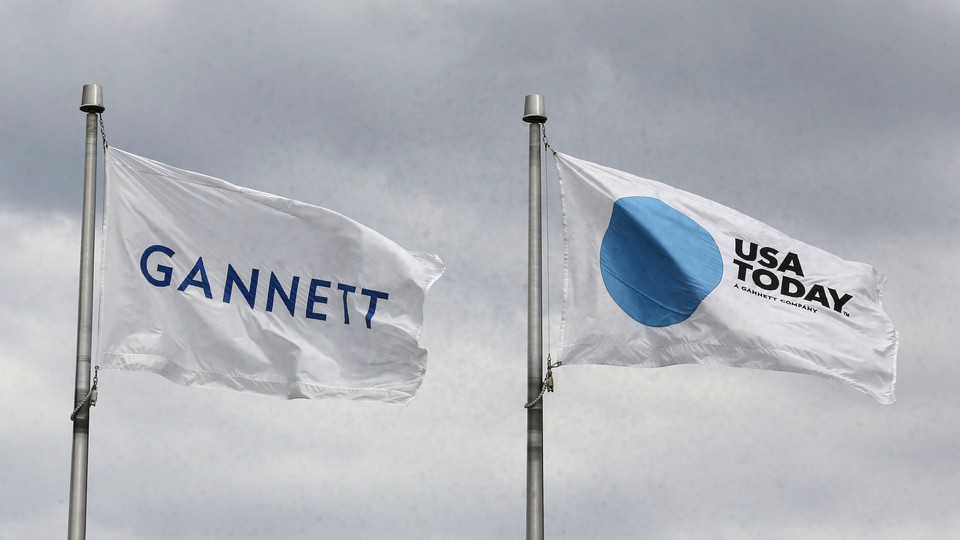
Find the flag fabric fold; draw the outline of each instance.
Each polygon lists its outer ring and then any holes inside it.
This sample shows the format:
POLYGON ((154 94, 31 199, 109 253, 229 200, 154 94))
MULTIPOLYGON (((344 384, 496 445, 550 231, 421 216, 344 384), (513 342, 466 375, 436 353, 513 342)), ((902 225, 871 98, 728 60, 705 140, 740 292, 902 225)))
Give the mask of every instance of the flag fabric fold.
POLYGON ((670 186, 562 154, 555 154, 561 185, 565 247, 564 303, 561 327, 561 361, 566 364, 598 364, 651 367, 679 364, 705 364, 804 373, 844 382, 883 403, 893 403, 898 335, 880 303, 886 278, 869 265, 848 261, 792 238, 771 227, 725 206, 670 186))
POLYGON ((426 367, 426 350, 419 346, 426 292, 445 270, 437 256, 408 251, 378 233, 331 210, 234 185, 220 179, 179 169, 110 147, 106 154, 106 184, 99 343, 100 364, 107 369, 152 371, 182 385, 218 388, 285 398, 363 400, 406 404, 421 386, 426 367))

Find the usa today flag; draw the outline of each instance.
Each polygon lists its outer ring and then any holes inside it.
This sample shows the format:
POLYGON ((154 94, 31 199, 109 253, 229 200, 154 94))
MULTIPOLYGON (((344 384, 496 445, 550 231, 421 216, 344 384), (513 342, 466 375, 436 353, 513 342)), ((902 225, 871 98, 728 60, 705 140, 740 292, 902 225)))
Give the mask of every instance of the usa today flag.
POLYGON ((105 232, 99 349, 103 368, 152 371, 183 385, 210 387, 287 398, 325 398, 405 403, 414 397, 426 369, 426 350, 419 346, 425 293, 443 272, 443 264, 436 256, 407 251, 378 233, 331 210, 249 189, 110 148, 106 155, 105 232))
POLYGON ((722 205, 666 185, 558 153, 564 215, 566 265, 564 306, 561 330, 561 361, 565 363, 658 367, 677 364, 706 364, 804 373, 841 381, 866 393, 882 403, 893 403, 898 336, 880 301, 886 278, 869 265, 847 261, 794 239, 769 226, 722 205))

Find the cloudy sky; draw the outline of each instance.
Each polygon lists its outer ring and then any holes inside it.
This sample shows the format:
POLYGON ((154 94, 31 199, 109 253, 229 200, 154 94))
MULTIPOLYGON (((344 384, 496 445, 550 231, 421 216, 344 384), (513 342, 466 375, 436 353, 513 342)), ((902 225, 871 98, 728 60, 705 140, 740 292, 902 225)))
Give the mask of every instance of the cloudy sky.
MULTIPOLYGON (((78 109, 83 83, 103 85, 106 135, 113 146, 164 162, 333 209, 376 229, 407 248, 440 254, 448 268, 427 299, 423 343, 431 354, 424 385, 410 406, 276 399, 182 387, 148 373, 103 372, 91 429, 88 536, 96 539, 318 538, 473 539, 523 538, 525 505, 527 127, 520 119, 526 93, 545 95, 550 142, 558 151, 668 183, 726 204, 839 256, 872 264, 889 277, 883 303, 901 334, 896 405, 884 406, 838 383, 795 374, 692 366, 648 370, 593 366, 561 367, 545 404, 546 536, 585 539, 951 538, 960 535, 960 430, 956 328, 960 154, 960 6, 951 0, 770 2, 766 1, 532 2, 431 0, 326 2, 57 2, 9 0, 0 7, 0 61, 4 127, 0 142, 0 539, 57 538, 66 534, 85 116, 78 109)), ((551 344, 556 349, 562 264, 557 173, 547 161, 551 344)))

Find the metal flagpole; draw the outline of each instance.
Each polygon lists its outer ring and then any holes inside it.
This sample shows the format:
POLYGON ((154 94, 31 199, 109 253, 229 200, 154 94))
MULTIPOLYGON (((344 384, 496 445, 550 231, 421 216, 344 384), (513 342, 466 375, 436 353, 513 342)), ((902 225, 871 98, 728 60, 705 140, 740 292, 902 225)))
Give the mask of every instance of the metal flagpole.
POLYGON ((525 99, 523 120, 529 124, 529 197, 528 246, 528 365, 527 454, 527 489, 526 540, 543 540, 544 534, 543 459, 543 414, 541 392, 543 383, 542 352, 541 276, 542 268, 541 221, 541 151, 540 136, 541 124, 547 120, 542 95, 528 95, 525 99))
POLYGON ((81 540, 85 539, 88 459, 89 409, 90 387, 93 295, 93 282, 95 235, 97 151, 97 124, 98 114, 104 111, 101 87, 96 84, 87 84, 83 86, 80 110, 87 113, 80 264, 76 381, 74 400, 73 430, 68 529, 68 540, 81 540))

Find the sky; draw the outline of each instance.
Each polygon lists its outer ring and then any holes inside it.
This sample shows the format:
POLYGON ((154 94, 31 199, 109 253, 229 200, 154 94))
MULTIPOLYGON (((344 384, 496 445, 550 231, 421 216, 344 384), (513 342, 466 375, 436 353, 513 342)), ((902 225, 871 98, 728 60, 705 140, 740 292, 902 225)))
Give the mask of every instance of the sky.
MULTIPOLYGON (((478 539, 522 538, 525 531, 527 126, 521 119, 525 94, 544 95, 549 143, 560 152, 667 183, 722 203, 843 258, 872 264, 889 278, 882 300, 901 337, 895 404, 885 406, 837 382, 789 373, 697 366, 652 369, 568 365, 555 370, 557 391, 545 397, 545 529, 547 538, 747 539, 932 539, 960 537, 960 399, 955 341, 960 190, 960 6, 952 1, 577 1, 529 2, 440 0, 321 2, 66 2, 7 0, 0 8, 0 64, 4 127, 0 139, 0 540, 66 535, 75 359, 84 115, 78 110, 83 83, 103 85, 105 134, 112 146, 173 165, 335 210, 377 230, 408 249, 437 253, 448 268, 427 297, 422 344, 430 351, 426 376, 416 399, 407 406, 354 402, 285 400, 179 386, 150 373, 103 371, 91 422, 87 535, 99 539, 315 538, 478 539)), ((546 160, 545 185, 547 351, 556 354, 562 293, 562 234, 556 169, 546 160)))

